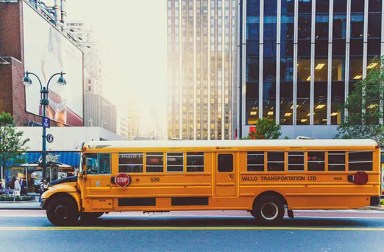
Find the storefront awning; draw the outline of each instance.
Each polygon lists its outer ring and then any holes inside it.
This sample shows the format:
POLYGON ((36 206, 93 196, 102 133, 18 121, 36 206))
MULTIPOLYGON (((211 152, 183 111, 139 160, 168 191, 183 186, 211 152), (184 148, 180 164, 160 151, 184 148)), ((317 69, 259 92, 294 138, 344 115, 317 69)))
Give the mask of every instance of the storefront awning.
MULTIPOLYGON (((51 162, 56 163, 64 164, 68 165, 72 167, 79 167, 80 159, 80 152, 48 152, 47 155, 47 163, 51 162)), ((23 166, 25 166, 25 164, 30 163, 33 167, 32 163, 36 165, 37 161, 41 160, 41 152, 26 152, 21 156, 24 161, 23 166)), ((21 166, 21 164, 16 164, 13 166, 21 166)))

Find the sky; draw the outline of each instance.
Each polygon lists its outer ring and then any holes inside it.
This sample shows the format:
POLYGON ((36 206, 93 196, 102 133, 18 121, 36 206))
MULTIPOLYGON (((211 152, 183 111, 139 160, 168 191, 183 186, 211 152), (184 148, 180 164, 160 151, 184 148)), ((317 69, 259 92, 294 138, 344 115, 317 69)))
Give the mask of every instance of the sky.
POLYGON ((127 97, 134 100, 139 111, 142 116, 142 127, 149 127, 148 131, 154 126, 158 128, 160 123, 164 128, 166 124, 166 93, 167 89, 166 80, 167 76, 166 61, 167 49, 166 10, 166 0, 111 0, 107 1, 99 0, 67 0, 67 21, 82 21, 92 26, 99 45, 101 57, 104 63, 103 70, 112 81, 105 89, 106 97, 116 104, 119 110, 124 110, 124 107, 128 106, 127 97), (153 114, 159 115, 155 119, 153 114))

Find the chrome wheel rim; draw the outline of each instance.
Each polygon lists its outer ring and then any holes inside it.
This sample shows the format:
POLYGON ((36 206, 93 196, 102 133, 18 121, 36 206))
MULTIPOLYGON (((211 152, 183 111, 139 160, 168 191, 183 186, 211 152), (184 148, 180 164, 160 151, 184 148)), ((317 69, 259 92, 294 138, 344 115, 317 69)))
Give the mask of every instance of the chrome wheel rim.
POLYGON ((279 210, 277 205, 273 202, 265 202, 261 207, 261 216, 266 220, 274 220, 278 216, 279 210))

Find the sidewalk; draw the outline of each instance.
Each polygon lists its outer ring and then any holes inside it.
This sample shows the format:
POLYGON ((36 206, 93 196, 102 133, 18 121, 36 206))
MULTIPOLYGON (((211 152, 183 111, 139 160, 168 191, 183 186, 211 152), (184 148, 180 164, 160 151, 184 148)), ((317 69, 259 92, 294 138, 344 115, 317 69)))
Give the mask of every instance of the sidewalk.
POLYGON ((18 209, 27 210, 37 210, 41 209, 39 199, 39 194, 27 194, 30 196, 34 196, 35 199, 30 201, 0 201, 0 210, 9 210, 13 209, 18 210, 18 209))

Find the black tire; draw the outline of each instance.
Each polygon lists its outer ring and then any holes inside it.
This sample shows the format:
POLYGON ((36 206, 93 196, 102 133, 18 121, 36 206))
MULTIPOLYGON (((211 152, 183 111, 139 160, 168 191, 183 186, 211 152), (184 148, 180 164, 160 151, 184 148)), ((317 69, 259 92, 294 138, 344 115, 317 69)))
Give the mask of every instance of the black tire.
POLYGON ((84 212, 80 214, 80 219, 83 220, 84 220, 88 221, 95 220, 100 217, 105 213, 103 212, 84 212))
POLYGON ((52 199, 49 203, 48 201, 47 211, 46 209, 47 216, 50 222, 55 225, 62 226, 67 226, 74 225, 77 221, 79 217, 79 214, 78 209, 76 203, 73 199, 69 197, 68 197, 63 196, 52 199))
POLYGON ((255 217, 257 221, 261 222, 263 224, 268 224, 273 225, 278 223, 281 222, 284 216, 284 203, 280 198, 273 196, 266 196, 257 200, 254 205, 253 209, 250 213, 255 217))

